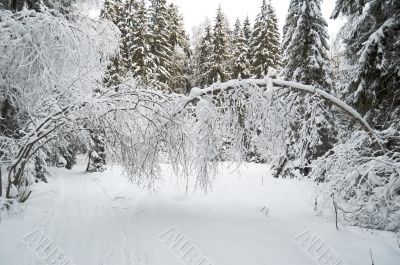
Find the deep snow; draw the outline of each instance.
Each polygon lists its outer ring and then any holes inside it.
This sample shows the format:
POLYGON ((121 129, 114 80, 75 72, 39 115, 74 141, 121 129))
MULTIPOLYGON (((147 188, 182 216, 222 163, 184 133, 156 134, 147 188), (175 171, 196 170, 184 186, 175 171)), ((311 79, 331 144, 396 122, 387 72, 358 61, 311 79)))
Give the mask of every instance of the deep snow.
POLYGON ((272 264, 299 265, 319 264, 293 239, 298 235, 310 230, 347 265, 370 265, 370 248, 376 265, 400 265, 400 251, 393 233, 368 230, 340 225, 340 230, 336 231, 333 218, 317 216, 313 210, 313 193, 306 181, 288 180, 277 180, 271 177, 267 166, 252 164, 241 165, 238 170, 233 166, 226 164, 219 171, 212 192, 205 194, 199 191, 185 195, 185 189, 176 185, 175 179, 168 166, 164 164, 163 173, 164 182, 157 193, 149 193, 138 189, 123 176, 119 167, 115 166, 103 173, 85 174, 83 164, 72 170, 54 169, 48 184, 37 184, 31 197, 24 206, 23 213, 11 215, 2 214, 0 226, 0 265, 11 265, 52 264, 39 259, 23 241, 24 236, 38 229, 76 265, 168 265, 185 264, 214 265, 265 265, 272 264), (185 249, 196 249, 196 260, 184 256, 185 249))

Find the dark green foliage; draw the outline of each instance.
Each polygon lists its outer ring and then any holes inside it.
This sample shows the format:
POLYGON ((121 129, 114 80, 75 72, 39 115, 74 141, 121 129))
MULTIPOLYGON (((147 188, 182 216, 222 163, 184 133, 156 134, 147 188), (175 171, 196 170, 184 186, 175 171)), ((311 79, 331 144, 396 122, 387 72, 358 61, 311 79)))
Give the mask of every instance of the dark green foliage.
POLYGON ((88 173, 89 172, 101 172, 105 170, 106 168, 106 149, 105 136, 103 131, 101 130, 95 130, 91 132, 90 146, 91 150, 89 152, 89 160, 87 168, 88 173))
MULTIPOLYGON (((284 27, 283 50, 283 57, 284 75, 286 79, 317 87, 330 92, 332 83, 330 66, 327 28, 327 24, 322 15, 320 6, 321 0, 291 0, 286 23, 284 27)), ((287 146, 285 155, 276 167, 276 174, 286 176, 296 176, 295 171, 303 175, 309 175, 311 162, 323 155, 332 148, 336 141, 336 133, 332 111, 329 105, 325 104, 310 96, 288 93, 286 100, 287 104, 291 106, 293 117, 287 132, 287 146)))
POLYGON ((251 57, 252 75, 258 78, 262 78, 266 76, 270 67, 277 69, 280 64, 280 38, 278 30, 278 21, 274 10, 270 1, 268 3, 264 0, 259 15, 257 16, 252 34, 251 51, 251 57))
POLYGON ((327 24, 321 13, 321 0, 292 0, 289 10, 286 24, 284 28, 283 55, 284 75, 286 79, 295 81, 310 85, 316 85, 325 90, 330 91, 331 85, 331 80, 327 26, 327 24))
POLYGON ((213 33, 212 40, 212 53, 209 59, 210 68, 206 74, 208 79, 211 83, 228 81, 231 77, 231 71, 229 68, 229 63, 231 56, 229 48, 231 47, 230 32, 228 22, 220 6, 217 11, 213 33))
POLYGON ((233 51, 234 49, 233 55, 232 78, 235 79, 245 79, 251 77, 250 68, 250 61, 248 60, 249 48, 248 43, 246 39, 244 34, 244 30, 241 26, 239 18, 235 24, 233 35, 233 51))
POLYGON ((47 166, 46 162, 43 155, 43 152, 39 152, 34 158, 34 175, 36 179, 36 183, 38 181, 42 181, 46 183, 48 182, 46 176, 48 173, 46 168, 47 166))
POLYGON ((365 1, 359 1, 339 0, 336 5, 335 11, 332 16, 335 18, 341 14, 350 18, 341 32, 341 38, 345 46, 344 52, 338 60, 345 60, 349 68, 353 69, 350 76, 343 85, 341 92, 347 101, 354 106, 361 114, 365 115, 370 123, 377 129, 388 129, 391 125, 399 123, 400 111, 400 90, 399 86, 400 80, 400 43, 399 39, 400 33, 400 2, 396 0, 385 1, 381 0, 371 1, 366 5, 365 1))

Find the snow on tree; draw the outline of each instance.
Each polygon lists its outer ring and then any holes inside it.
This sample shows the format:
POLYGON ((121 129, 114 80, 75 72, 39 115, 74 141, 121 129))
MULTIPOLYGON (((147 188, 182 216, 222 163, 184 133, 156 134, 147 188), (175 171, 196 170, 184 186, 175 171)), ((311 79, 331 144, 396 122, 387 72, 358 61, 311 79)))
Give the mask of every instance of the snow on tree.
POLYGON ((230 79, 231 73, 231 69, 229 69, 230 64, 231 54, 229 49, 231 46, 230 31, 227 18, 223 12, 221 7, 218 7, 216 15, 212 38, 212 51, 211 55, 209 59, 210 69, 205 73, 207 81, 212 83, 219 82, 224 82, 230 79))
POLYGON ((276 69, 278 68, 280 59, 280 40, 278 29, 278 21, 273 7, 270 1, 263 0, 261 10, 256 19, 252 33, 251 52, 252 75, 258 78, 261 78, 266 76, 270 67, 276 69))
POLYGON ((19 12, 1 11, 0 43, 4 44, 0 48, 3 55, 0 60, 0 70, 3 77, 0 81, 0 94, 13 99, 13 105, 18 112, 18 116, 26 116, 30 119, 18 119, 19 138, 13 138, 17 152, 11 153, 8 159, 10 168, 7 185, 6 197, 10 199, 11 191, 19 191, 16 195, 19 200, 25 200, 26 192, 25 182, 26 178, 24 174, 27 164, 42 147, 54 141, 62 130, 68 131, 76 119, 74 110, 84 101, 92 97, 91 92, 99 86, 103 64, 115 50, 114 41, 118 38, 111 25, 102 21, 92 21, 76 14, 74 19, 67 17, 55 12, 38 12, 26 9, 19 12))
POLYGON ((131 32, 131 45, 129 57, 131 61, 130 69, 133 77, 137 78, 141 83, 145 84, 149 84, 149 80, 153 77, 151 77, 155 68, 154 63, 155 63, 151 53, 151 49, 149 37, 150 37, 148 15, 146 7, 144 0, 138 1, 136 10, 133 14, 131 32))
POLYGON ((248 16, 247 16, 243 24, 243 34, 246 41, 247 46, 250 47, 252 37, 252 33, 251 24, 248 16))
POLYGON ((211 57, 213 52, 212 47, 212 31, 210 23, 207 21, 201 36, 199 46, 195 47, 193 59, 194 61, 193 66, 194 64, 194 83, 196 86, 203 87, 212 84, 212 81, 209 76, 208 72, 211 66, 211 57))
POLYGON ((38 12, 48 9, 56 10, 63 13, 67 13, 71 11, 71 6, 76 3, 76 0, 3 0, 0 4, 0 8, 8 9, 10 10, 19 11, 23 9, 25 6, 25 8, 32 9, 38 12))
POLYGON ((189 60, 191 52, 189 46, 189 39, 185 32, 183 23, 183 19, 179 12, 178 8, 175 4, 170 4, 168 8, 169 18, 169 31, 170 35, 169 40, 171 48, 172 46, 171 67, 170 71, 171 73, 171 78, 168 84, 169 88, 173 91, 177 93, 185 93, 188 87, 189 82, 188 77, 189 60))
POLYGON ((288 12, 287 22, 284 28, 283 55, 284 74, 285 78, 311 85, 318 85, 326 89, 330 89, 331 85, 328 39, 327 24, 321 13, 321 0, 292 0, 288 12))
MULTIPOLYGON (((330 63, 328 54, 329 48, 327 41, 328 36, 327 31, 327 25, 322 15, 319 0, 293 0, 290 4, 286 24, 284 28, 283 53, 283 64, 284 68, 283 73, 286 79, 316 86, 327 91, 331 91, 331 78, 330 63)), ((277 175, 308 175, 311 169, 311 164, 313 160, 325 154, 328 150, 332 148, 336 140, 336 134, 333 116, 330 106, 315 100, 313 96, 308 95, 304 96, 300 96, 289 92, 286 103, 291 105, 298 118, 291 121, 290 126, 287 131, 287 146, 286 153, 282 158, 276 170, 277 175), (304 135, 310 135, 311 137, 305 138, 304 135), (306 139, 306 141, 299 141, 299 139, 306 139)))
POLYGON ((166 0, 160 0, 158 1, 153 1, 150 10, 150 38, 151 52, 155 63, 153 64, 154 68, 153 70, 154 80, 152 80, 152 85, 158 89, 166 91, 171 90, 168 86, 168 82, 171 77, 171 59, 173 48, 169 42, 170 34, 169 30, 170 26, 169 24, 170 20, 169 19, 168 8, 166 0))
POLYGON ((127 16, 124 13, 124 8, 122 2, 119 0, 106 0, 103 8, 101 13, 101 17, 106 18, 117 26, 121 33, 120 52, 114 57, 110 59, 106 75, 104 79, 105 84, 109 87, 114 87, 122 82, 127 72, 127 68, 126 61, 124 63, 123 59, 122 54, 126 55, 127 49, 126 45, 127 37, 126 26, 124 21, 127 16))
POLYGON ((377 133, 382 141, 374 141, 370 139, 362 132, 348 133, 341 135, 341 143, 336 145, 333 149, 315 162, 315 169, 311 175, 319 184, 318 200, 322 211, 325 206, 335 200, 338 212, 348 224, 369 228, 396 231, 400 230, 399 217, 400 208, 398 203, 399 197, 400 178, 399 165, 399 112, 400 106, 398 85, 399 79, 399 20, 400 10, 397 1, 360 1, 338 0, 332 17, 336 18, 341 15, 345 16, 348 20, 341 30, 335 43, 334 57, 339 63, 335 74, 338 91, 343 100, 354 106, 371 126, 371 130, 377 129, 382 131, 377 133))
POLYGON ((248 48, 247 41, 245 38, 244 31, 242 27, 239 19, 238 18, 234 26, 232 43, 233 49, 233 53, 232 78, 235 79, 245 79, 250 77, 250 63, 248 59, 249 50, 248 48))
POLYGON ((344 62, 339 69, 341 73, 339 84, 341 88, 340 93, 346 98, 347 102, 355 106, 358 111, 367 116, 375 128, 382 129, 387 129, 394 123, 399 123, 400 99, 398 85, 400 78, 398 74, 400 62, 399 25, 400 10, 398 1, 374 1, 370 2, 339 0, 331 17, 336 18, 340 15, 345 16, 348 20, 340 33, 338 40, 342 44, 343 48, 337 56, 338 60, 344 62))

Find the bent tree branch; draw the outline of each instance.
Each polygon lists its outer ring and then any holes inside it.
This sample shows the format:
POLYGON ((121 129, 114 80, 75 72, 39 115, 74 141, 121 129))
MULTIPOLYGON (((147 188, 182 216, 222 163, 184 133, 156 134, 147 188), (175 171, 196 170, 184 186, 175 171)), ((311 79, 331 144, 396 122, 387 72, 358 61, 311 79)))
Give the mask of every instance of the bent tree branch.
POLYGON ((175 114, 176 115, 182 112, 185 108, 191 104, 195 104, 199 97, 202 97, 208 95, 217 95, 219 92, 226 91, 253 86, 257 86, 266 90, 273 89, 273 90, 286 89, 294 90, 300 92, 314 95, 333 105, 353 119, 367 132, 370 138, 378 144, 381 149, 385 149, 379 136, 371 127, 365 119, 353 108, 341 100, 326 92, 313 86, 301 84, 294 82, 268 78, 266 79, 256 79, 232 80, 224 83, 216 84, 204 89, 194 88, 193 87, 190 95, 182 105, 182 109, 178 110, 175 114))

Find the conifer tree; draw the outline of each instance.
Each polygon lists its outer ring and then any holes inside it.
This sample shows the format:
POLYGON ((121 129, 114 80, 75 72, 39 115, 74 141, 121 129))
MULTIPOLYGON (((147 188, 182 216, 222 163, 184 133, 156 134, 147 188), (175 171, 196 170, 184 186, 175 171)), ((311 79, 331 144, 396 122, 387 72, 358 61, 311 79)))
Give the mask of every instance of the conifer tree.
POLYGON ((204 30, 200 45, 196 51, 195 49, 195 73, 194 71, 195 79, 195 85, 197 86, 204 87, 208 85, 212 84, 212 81, 207 74, 211 66, 211 62, 210 62, 213 51, 212 46, 212 31, 210 23, 207 20, 204 30))
POLYGON ((207 80, 212 83, 219 82, 224 82, 230 79, 231 75, 229 67, 229 62, 231 58, 230 51, 229 49, 231 46, 230 32, 228 22, 220 6, 217 11, 213 33, 212 42, 212 53, 210 57, 210 70, 206 73, 207 77, 207 80))
POLYGON ((155 69, 154 62, 151 52, 151 48, 149 40, 149 31, 148 16, 144 0, 139 0, 136 7, 136 10, 133 14, 133 19, 132 17, 133 24, 131 30, 131 45, 129 57, 131 63, 130 67, 133 77, 139 78, 137 79, 144 84, 149 84, 149 79, 151 78, 153 69, 155 69))
POLYGON ((269 67, 278 68, 280 58, 279 45, 280 47, 279 39, 279 35, 276 15, 274 10, 270 1, 263 0, 261 10, 256 19, 252 35, 251 50, 251 54, 252 74, 258 78, 264 78, 268 73, 269 67))
POLYGON ((284 71, 284 75, 287 79, 296 81, 311 85, 316 85, 324 89, 329 91, 331 84, 328 40, 327 24, 321 13, 321 0, 292 0, 288 14, 288 19, 284 29, 283 57, 284 71))
POLYGON ((378 129, 386 129, 393 124, 400 124, 400 90, 399 86, 400 80, 400 34, 400 6, 398 0, 355 1, 345 0, 338 0, 331 18, 336 18, 341 15, 346 16, 348 20, 341 33, 341 40, 344 44, 344 51, 339 60, 345 62, 345 67, 342 71, 345 80, 341 93, 346 101, 353 106, 362 114, 368 114, 366 117, 371 125, 378 129), (353 69, 349 72, 347 68, 353 69))
MULTIPOLYGON (((121 29, 121 27, 125 28, 124 18, 123 11, 124 11, 122 3, 120 1, 106 0, 101 13, 101 17, 107 19, 116 25, 120 29, 121 33, 121 38, 120 47, 122 50, 124 46, 123 42, 126 41, 126 36, 121 29)), ((118 52, 118 54, 112 58, 111 58, 109 63, 107 67, 107 71, 104 80, 105 85, 108 87, 112 87, 116 88, 123 80, 123 76, 126 72, 126 64, 122 60, 122 56, 120 55, 124 52, 118 52)))
MULTIPOLYGON (((321 0, 292 0, 290 5, 286 23, 284 30, 283 53, 284 75, 286 79, 300 82, 304 84, 316 86, 329 92, 331 88, 330 73, 330 64, 328 54, 329 48, 327 42, 328 35, 326 30, 327 25, 321 13, 321 0)), ((329 106, 318 101, 309 96, 302 96, 291 94, 286 98, 288 103, 293 104, 292 112, 296 113, 293 117, 299 117, 291 119, 288 134, 286 156, 281 160, 278 172, 291 175, 296 167, 302 174, 307 175, 310 170, 310 165, 312 161, 326 153, 332 147, 336 140, 336 136, 333 117, 329 106), (305 139, 300 142, 299 139, 305 139)))
POLYGON ((243 24, 243 34, 246 42, 246 46, 248 49, 247 59, 251 62, 251 50, 252 34, 252 30, 250 20, 248 16, 247 16, 243 24))
POLYGON ((175 4, 170 4, 168 8, 169 18, 169 34, 170 32, 169 41, 171 48, 172 46, 171 66, 170 71, 171 75, 171 79, 168 83, 169 88, 173 91, 179 93, 184 93, 189 85, 188 74, 190 51, 189 45, 189 41, 188 37, 185 32, 183 23, 183 19, 179 12, 178 8, 175 4))
POLYGON ((248 52, 249 54, 247 43, 244 34, 244 28, 241 27, 241 24, 238 18, 234 26, 233 37, 233 55, 232 78, 235 79, 245 79, 250 77, 250 63, 248 59, 248 52))
POLYGON ((243 34, 246 41, 247 46, 250 47, 251 42, 252 34, 251 24, 248 16, 247 16, 243 24, 243 34))
POLYGON ((152 85, 156 88, 162 90, 169 90, 168 83, 171 77, 171 60, 172 52, 173 48, 170 43, 169 22, 168 6, 167 5, 166 0, 159 0, 153 2, 150 10, 150 33, 151 52, 154 59, 154 65, 153 74, 155 78, 152 85))

